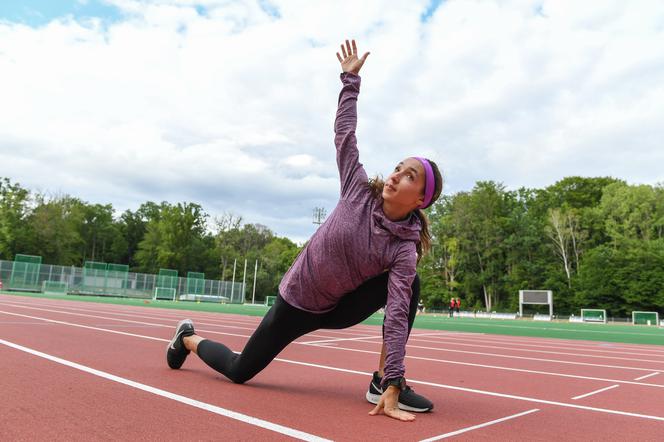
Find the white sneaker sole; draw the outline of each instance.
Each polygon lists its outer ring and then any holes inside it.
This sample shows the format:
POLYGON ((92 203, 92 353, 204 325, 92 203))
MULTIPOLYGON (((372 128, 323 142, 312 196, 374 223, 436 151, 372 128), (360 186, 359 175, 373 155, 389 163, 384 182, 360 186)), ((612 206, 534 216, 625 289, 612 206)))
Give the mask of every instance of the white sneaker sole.
MULTIPOLYGON (((399 402, 398 405, 399 409, 406 411, 422 413, 425 412, 430 411, 430 408, 417 408, 409 406, 399 402)), ((367 391, 366 396, 367 401, 373 404, 378 404, 381 396, 377 394, 373 394, 369 391, 367 391)))

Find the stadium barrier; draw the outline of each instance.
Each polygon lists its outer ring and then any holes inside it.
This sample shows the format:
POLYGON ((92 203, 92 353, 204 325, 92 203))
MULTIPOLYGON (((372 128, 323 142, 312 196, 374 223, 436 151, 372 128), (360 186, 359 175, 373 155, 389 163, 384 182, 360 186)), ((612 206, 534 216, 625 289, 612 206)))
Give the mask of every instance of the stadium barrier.
MULTIPOLYGON (((60 288, 66 286, 67 294, 82 295, 91 294, 101 296, 114 296, 147 299, 154 299, 158 285, 158 275, 128 272, 120 265, 111 265, 102 270, 102 263, 88 264, 87 268, 33 263, 26 271, 23 264, 17 266, 14 261, 0 260, 0 280, 5 282, 3 290, 14 290, 7 281, 18 282, 16 290, 36 292, 42 292, 46 287, 51 293, 56 287, 60 288), (18 273, 12 277, 14 270, 18 273)), ((200 279, 196 281, 196 294, 203 297, 200 300, 239 304, 244 302, 246 286, 241 282, 200 279)), ((170 276, 169 285, 175 289, 177 296, 187 294, 187 277, 174 278, 170 276)))

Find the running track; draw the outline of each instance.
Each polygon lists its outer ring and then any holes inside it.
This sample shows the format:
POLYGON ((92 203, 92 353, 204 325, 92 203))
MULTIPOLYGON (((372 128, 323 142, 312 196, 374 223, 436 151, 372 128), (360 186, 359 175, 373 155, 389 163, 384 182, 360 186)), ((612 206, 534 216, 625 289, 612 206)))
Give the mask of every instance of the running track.
POLYGON ((409 384, 435 402, 434 412, 418 415, 415 422, 403 423, 381 416, 368 416, 372 406, 363 399, 380 350, 380 327, 362 325, 339 331, 321 330, 303 337, 286 349, 269 367, 245 385, 233 385, 192 355, 180 371, 170 370, 165 363, 165 348, 178 320, 191 316, 200 335, 224 342, 238 352, 261 319, 253 317, 0 295, 0 440, 323 440, 513 440, 656 441, 664 438, 664 347, 503 336, 414 329, 408 344, 406 365, 409 384))

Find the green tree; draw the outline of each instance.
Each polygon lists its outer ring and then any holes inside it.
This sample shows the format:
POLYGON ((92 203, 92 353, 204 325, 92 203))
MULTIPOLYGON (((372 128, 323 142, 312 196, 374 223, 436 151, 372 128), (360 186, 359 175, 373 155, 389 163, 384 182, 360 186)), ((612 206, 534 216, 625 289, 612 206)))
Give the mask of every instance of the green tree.
POLYGON ((23 245, 27 253, 42 256, 42 262, 63 265, 82 265, 85 243, 80 234, 80 229, 85 209, 84 205, 79 199, 66 195, 49 198, 42 195, 35 196, 36 206, 28 218, 29 239, 23 245))
POLYGON ((24 189, 17 183, 13 183, 7 178, 0 178, 0 259, 12 259, 16 253, 21 253, 23 245, 27 239, 27 233, 25 227, 26 220, 29 214, 30 195, 28 190, 24 189))
POLYGON ((147 224, 145 236, 139 244, 135 259, 141 270, 145 272, 156 273, 159 268, 169 268, 178 270, 181 275, 189 271, 202 271, 209 254, 205 251, 206 221, 207 216, 201 207, 194 203, 179 203, 173 206, 163 202, 159 209, 159 214, 153 213, 153 217, 147 224))

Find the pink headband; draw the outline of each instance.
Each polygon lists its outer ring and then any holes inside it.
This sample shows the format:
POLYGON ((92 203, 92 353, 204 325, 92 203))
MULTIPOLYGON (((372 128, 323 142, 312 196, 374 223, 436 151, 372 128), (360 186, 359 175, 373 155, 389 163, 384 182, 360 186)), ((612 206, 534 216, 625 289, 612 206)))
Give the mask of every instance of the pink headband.
POLYGON ((422 157, 412 157, 421 162, 425 171, 425 185, 424 200, 422 204, 417 208, 422 209, 427 208, 431 204, 435 188, 435 179, 434 175, 433 170, 428 160, 422 157))

